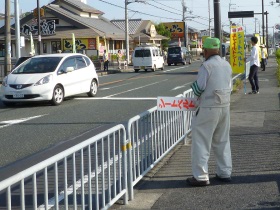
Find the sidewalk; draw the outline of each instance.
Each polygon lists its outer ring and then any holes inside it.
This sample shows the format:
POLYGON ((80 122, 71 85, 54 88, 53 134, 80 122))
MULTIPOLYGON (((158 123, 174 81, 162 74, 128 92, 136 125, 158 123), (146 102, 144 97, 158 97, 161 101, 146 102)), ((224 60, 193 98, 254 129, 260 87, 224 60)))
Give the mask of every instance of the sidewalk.
MULTIPOLYGON (((192 176, 191 169, 191 156, 190 145, 180 144, 134 187, 135 196, 133 201, 129 201, 128 205, 122 205, 116 204, 109 209, 139 209, 180 210, 195 209, 280 209, 280 100, 280 88, 277 87, 277 82, 275 73, 277 65, 274 56, 267 61, 269 62, 265 72, 259 70, 260 94, 249 95, 245 95, 243 89, 231 96, 231 144, 233 163, 232 183, 220 183, 214 179, 215 173, 215 161, 212 153, 209 162, 210 186, 197 188, 186 185, 186 178, 192 176)), ((251 91, 249 82, 246 82, 247 92, 251 91)))

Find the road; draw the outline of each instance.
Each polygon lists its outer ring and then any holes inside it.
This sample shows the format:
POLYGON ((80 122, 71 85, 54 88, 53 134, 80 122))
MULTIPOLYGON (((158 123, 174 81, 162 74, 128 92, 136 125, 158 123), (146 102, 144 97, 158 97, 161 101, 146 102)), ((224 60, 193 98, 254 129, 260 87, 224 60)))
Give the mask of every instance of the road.
POLYGON ((195 80, 201 61, 196 61, 190 65, 180 66, 182 65, 166 67, 164 71, 148 72, 142 72, 136 73, 132 72, 99 76, 100 84, 97 97, 93 98, 89 98, 86 94, 68 98, 59 106, 52 106, 46 103, 21 104, 11 108, 7 108, 0 102, 0 140, 1 144, 0 151, 0 169, 17 161, 23 159, 41 151, 59 144, 90 130, 110 124, 115 123, 127 122, 130 118, 156 105, 156 96, 175 96, 182 93, 190 88, 190 84, 195 80))

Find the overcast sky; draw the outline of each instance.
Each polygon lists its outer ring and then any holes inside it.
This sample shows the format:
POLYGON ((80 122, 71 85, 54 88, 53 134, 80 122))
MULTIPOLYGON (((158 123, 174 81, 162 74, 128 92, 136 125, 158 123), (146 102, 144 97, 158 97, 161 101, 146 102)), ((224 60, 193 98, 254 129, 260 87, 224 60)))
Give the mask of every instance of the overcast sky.
MULTIPOLYGON (((182 21, 182 0, 146 0, 146 3, 132 3, 128 5, 129 13, 129 17, 134 19, 139 18, 147 20, 151 20, 157 23, 162 22, 182 21)), ((211 21, 210 24, 212 28, 214 25, 213 16, 214 18, 213 9, 213 4, 214 0, 185 0, 185 3, 188 8, 187 19, 188 17, 187 24, 192 27, 200 30, 209 28, 209 17, 208 2, 210 2, 210 17, 211 21)), ((229 8, 233 11, 254 11, 254 13, 262 13, 262 0, 246 0, 242 1, 238 0, 220 0, 221 12, 221 20, 224 30, 229 31, 229 26, 228 14, 229 8)), ((124 8, 124 4, 125 0, 87 0, 87 4, 105 13, 104 16, 109 19, 124 19, 125 15, 124 8)), ((273 31, 272 27, 276 24, 280 24, 280 10, 279 3, 276 3, 276 0, 264 0, 264 11, 268 11, 268 16, 269 34, 273 31)), ((256 22, 254 18, 244 18, 243 23, 246 27, 246 33, 254 33, 256 28, 257 33, 261 29, 262 21, 262 15, 255 14, 256 22)), ((20 9, 24 12, 30 11, 37 7, 37 0, 18 0, 20 9)), ((49 0, 40 0, 40 6, 46 5, 52 1, 49 0)), ((238 24, 242 24, 242 19, 231 19, 238 24)), ((5 0, 0 0, 1 5, 5 5, 5 0)), ((4 6, 0 10, 1 13, 5 13, 4 6)), ((12 11, 15 3, 11 3, 12 11)), ((128 0, 132 2, 136 0, 128 0)))

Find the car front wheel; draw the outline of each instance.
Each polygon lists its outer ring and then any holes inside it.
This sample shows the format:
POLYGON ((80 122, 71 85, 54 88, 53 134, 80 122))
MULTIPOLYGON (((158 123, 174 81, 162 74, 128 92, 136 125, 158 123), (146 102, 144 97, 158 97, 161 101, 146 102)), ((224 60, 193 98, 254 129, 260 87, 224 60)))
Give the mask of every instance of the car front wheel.
POLYGON ((64 97, 64 92, 63 88, 59 85, 55 86, 53 93, 53 97, 51 101, 53 105, 58 106, 56 105, 60 105, 63 101, 64 97))
POLYGON ((98 86, 96 80, 93 79, 91 82, 90 88, 90 92, 89 92, 86 94, 90 97, 94 97, 97 93, 97 90, 98 86))

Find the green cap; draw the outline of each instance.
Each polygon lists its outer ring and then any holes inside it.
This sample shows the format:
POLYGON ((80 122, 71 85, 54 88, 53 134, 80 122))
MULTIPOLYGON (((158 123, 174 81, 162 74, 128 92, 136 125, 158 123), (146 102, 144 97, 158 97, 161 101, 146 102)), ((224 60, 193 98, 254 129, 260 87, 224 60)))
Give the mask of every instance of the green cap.
POLYGON ((209 37, 205 39, 203 44, 203 48, 210 49, 219 49, 220 47, 220 40, 217 38, 213 38, 209 37))

